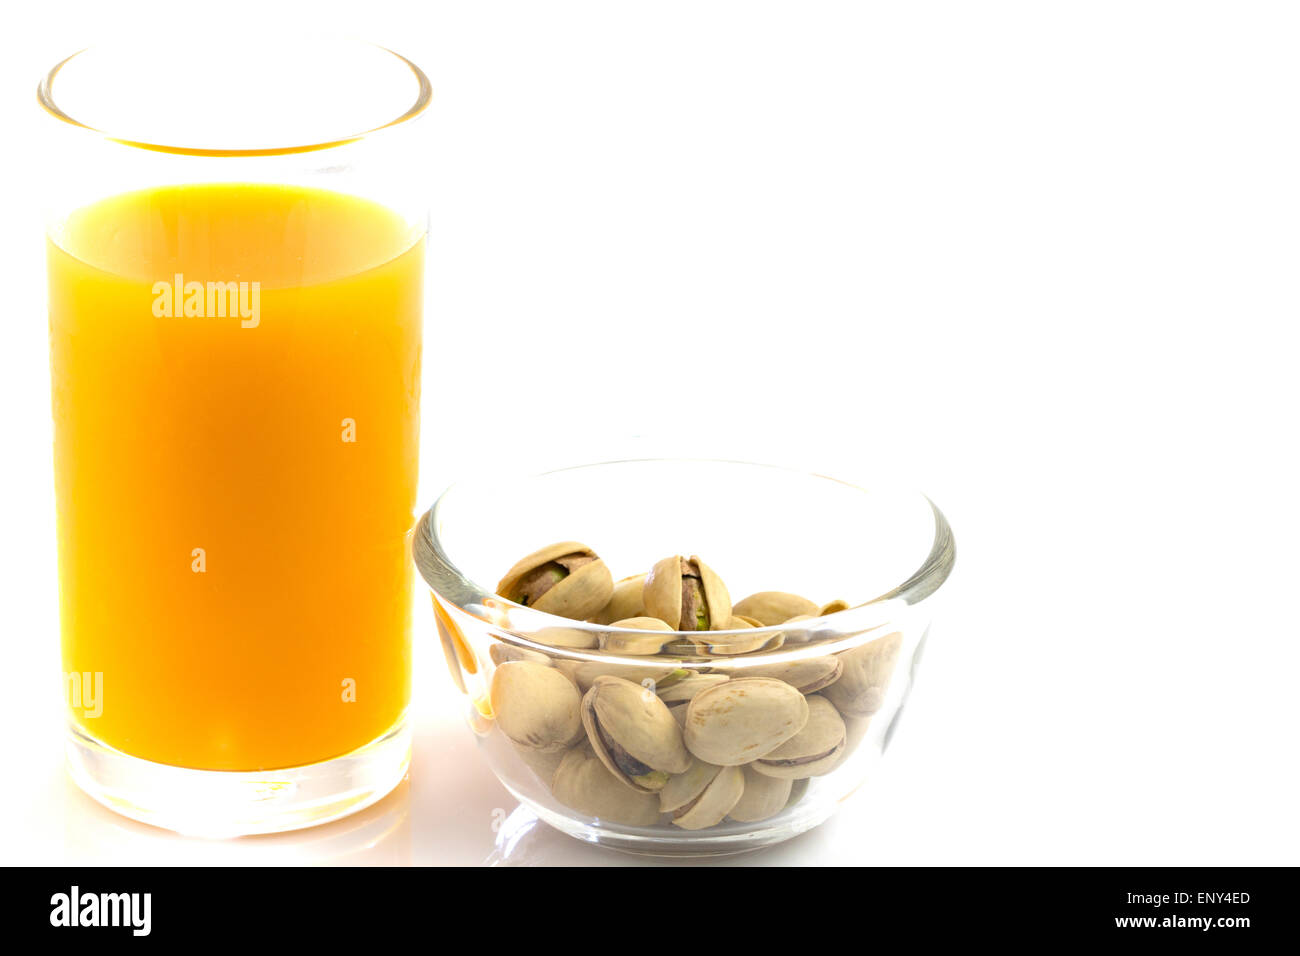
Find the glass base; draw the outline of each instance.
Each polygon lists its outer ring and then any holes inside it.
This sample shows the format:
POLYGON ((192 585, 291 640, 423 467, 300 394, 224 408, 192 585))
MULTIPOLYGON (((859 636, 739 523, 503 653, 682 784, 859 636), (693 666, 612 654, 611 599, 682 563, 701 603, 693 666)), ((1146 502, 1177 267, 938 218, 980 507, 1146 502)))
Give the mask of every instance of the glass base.
POLYGON ((187 835, 221 838, 281 832, 327 823, 363 809, 387 795, 404 778, 410 762, 411 736, 405 717, 382 737, 346 755, 313 764, 276 770, 246 772, 197 770, 156 763, 124 754, 88 735, 82 727, 70 725, 67 743, 67 764, 73 781, 97 802, 126 817, 187 835))

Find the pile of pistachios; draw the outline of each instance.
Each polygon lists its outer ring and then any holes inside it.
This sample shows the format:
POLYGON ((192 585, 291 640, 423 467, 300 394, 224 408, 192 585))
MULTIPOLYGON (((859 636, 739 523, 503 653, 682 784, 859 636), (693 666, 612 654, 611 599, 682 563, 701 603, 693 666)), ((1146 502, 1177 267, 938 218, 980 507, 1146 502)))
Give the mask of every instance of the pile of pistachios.
POLYGON ((625 656, 654 656, 643 663, 591 660, 494 643, 490 701, 497 727, 560 802, 583 814, 626 825, 647 826, 668 822, 686 830, 704 829, 730 820, 747 824, 770 818, 800 799, 810 779, 835 771, 865 736, 872 716, 881 706, 901 648, 902 636, 894 632, 839 653, 770 664, 717 660, 781 647, 786 635, 763 630, 753 641, 709 638, 710 632, 766 628, 807 621, 848 607, 842 600, 821 606, 799 595, 774 591, 756 593, 733 605, 722 579, 698 557, 669 556, 647 572, 615 583, 601 558, 578 542, 563 542, 538 550, 515 564, 502 579, 496 592, 507 600, 548 613, 613 628, 554 629, 556 648, 599 648, 625 656))

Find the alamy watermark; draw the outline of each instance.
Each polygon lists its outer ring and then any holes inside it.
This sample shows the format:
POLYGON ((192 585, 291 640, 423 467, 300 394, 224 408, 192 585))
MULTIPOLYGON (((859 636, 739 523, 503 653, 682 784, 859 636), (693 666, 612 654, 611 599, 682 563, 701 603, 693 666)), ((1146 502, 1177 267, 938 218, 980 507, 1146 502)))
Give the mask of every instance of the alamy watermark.
POLYGON ((152 309, 154 316, 160 318, 215 318, 238 317, 242 328, 256 328, 260 322, 260 281, 205 282, 187 281, 182 273, 175 273, 170 280, 159 280, 151 286, 154 297, 152 309))

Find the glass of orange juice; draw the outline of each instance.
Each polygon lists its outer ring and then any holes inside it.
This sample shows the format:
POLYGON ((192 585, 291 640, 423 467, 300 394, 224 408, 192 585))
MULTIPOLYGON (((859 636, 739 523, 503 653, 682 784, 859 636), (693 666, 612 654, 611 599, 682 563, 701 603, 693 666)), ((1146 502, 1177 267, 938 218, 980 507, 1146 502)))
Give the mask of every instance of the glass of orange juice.
POLYGON ((426 214, 421 115, 430 97, 428 81, 413 63, 387 50, 356 41, 206 32, 201 36, 123 40, 82 51, 56 66, 38 88, 50 125, 49 308, 63 676, 68 698, 68 760, 72 777, 92 797, 127 816, 183 832, 230 836, 286 830, 332 820, 380 799, 403 778, 409 758, 411 573, 408 546, 416 495, 426 214))

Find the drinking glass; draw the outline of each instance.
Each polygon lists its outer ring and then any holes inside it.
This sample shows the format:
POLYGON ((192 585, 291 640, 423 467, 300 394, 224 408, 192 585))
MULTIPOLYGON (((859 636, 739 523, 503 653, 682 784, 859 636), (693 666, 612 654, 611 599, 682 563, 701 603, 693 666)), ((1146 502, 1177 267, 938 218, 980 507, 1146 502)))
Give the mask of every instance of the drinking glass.
POLYGON ((223 836, 286 830, 331 820, 375 802, 403 779, 409 758, 411 575, 408 554, 416 494, 426 213, 421 115, 430 99, 429 81, 413 63, 385 49, 349 39, 205 31, 204 35, 134 37, 81 51, 55 66, 39 86, 39 102, 56 121, 47 124, 49 316, 63 669, 68 701, 68 762, 73 779, 93 798, 127 816, 183 832, 223 836))

